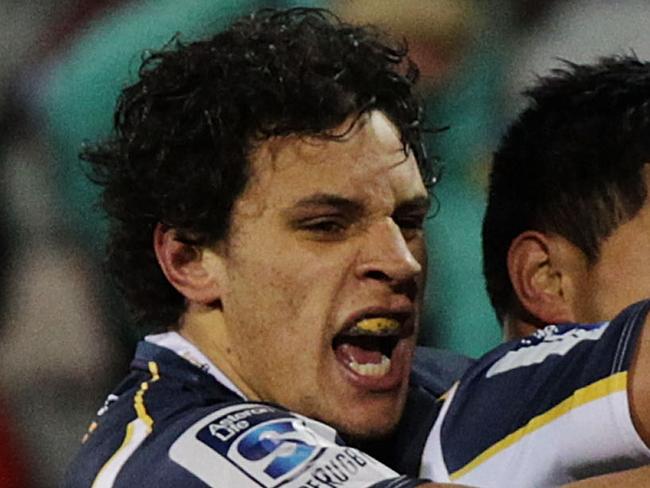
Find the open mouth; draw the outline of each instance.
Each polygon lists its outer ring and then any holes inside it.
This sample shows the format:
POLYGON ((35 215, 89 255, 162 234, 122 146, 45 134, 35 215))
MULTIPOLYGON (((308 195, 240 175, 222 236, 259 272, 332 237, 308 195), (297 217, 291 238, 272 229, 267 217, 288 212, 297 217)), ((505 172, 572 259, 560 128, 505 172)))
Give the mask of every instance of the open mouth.
POLYGON ((332 342, 332 346, 339 361, 359 376, 370 379, 386 377, 390 372, 393 365, 394 352, 405 331, 401 321, 397 318, 391 317, 365 317, 337 335, 332 342))

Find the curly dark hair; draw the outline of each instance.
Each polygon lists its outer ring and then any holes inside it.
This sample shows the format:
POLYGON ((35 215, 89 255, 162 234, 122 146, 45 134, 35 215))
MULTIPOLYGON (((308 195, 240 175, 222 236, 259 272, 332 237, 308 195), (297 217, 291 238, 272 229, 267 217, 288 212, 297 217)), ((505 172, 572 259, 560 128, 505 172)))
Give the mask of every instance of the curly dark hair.
POLYGON ((622 224, 634 217, 644 204, 648 193, 641 172, 650 161, 650 63, 641 61, 634 55, 604 57, 594 64, 580 65, 565 61, 563 67, 540 79, 536 86, 524 92, 530 103, 508 130, 495 154, 491 173, 487 208, 483 223, 483 249, 484 271, 489 296, 500 321, 518 305, 508 274, 507 255, 512 240, 525 230, 537 230, 561 235, 578 247, 592 265, 598 260, 602 242, 622 224))
POLYGON ((156 261, 152 245, 152 233, 158 222, 176 230, 183 240, 195 245, 212 245, 227 235, 232 204, 244 189, 248 178, 248 156, 256 144, 271 137, 293 134, 333 137, 327 133, 348 119, 376 109, 384 112, 399 130, 405 150, 413 150, 426 183, 434 180, 434 169, 422 146, 422 105, 412 91, 419 74, 416 66, 408 59, 405 43, 392 40, 374 28, 348 25, 324 9, 295 8, 286 10, 262 9, 233 23, 229 28, 208 39, 186 43, 176 36, 165 48, 145 56, 139 71, 139 80, 122 91, 114 118, 114 135, 107 141, 87 146, 80 156, 91 164, 92 178, 103 186, 102 203, 109 217, 108 267, 132 309, 136 324, 156 328, 174 325, 184 310, 184 299, 165 279, 156 261))

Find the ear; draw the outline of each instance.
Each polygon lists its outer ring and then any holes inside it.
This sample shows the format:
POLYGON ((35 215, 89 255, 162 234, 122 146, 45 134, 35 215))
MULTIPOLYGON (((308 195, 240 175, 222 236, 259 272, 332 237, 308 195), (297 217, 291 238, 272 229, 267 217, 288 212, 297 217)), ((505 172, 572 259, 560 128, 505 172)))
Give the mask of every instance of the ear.
POLYGON ((571 271, 575 268, 567 263, 567 257, 571 255, 566 247, 572 245, 560 236, 546 234, 536 231, 525 231, 514 239, 509 249, 507 262, 510 279, 519 302, 525 313, 543 324, 557 323, 574 321, 573 302, 573 285, 575 281, 571 271))
POLYGON ((168 281, 189 301, 206 305, 212 304, 220 299, 222 291, 220 285, 222 268, 219 257, 211 250, 184 242, 178 239, 177 232, 173 229, 158 223, 154 231, 154 249, 159 264, 168 281))

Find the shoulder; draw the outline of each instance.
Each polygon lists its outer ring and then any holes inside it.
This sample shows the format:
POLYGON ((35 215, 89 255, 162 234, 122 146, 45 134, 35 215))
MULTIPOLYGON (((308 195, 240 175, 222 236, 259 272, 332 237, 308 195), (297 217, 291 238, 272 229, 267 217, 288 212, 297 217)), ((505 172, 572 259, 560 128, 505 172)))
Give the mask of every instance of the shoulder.
POLYGON ((156 476, 147 476, 149 472, 156 474, 163 473, 171 478, 175 472, 173 466, 166 464, 167 451, 172 442, 191 424, 211 412, 233 403, 241 402, 240 398, 199 368, 182 359, 171 351, 146 343, 140 343, 129 374, 109 396, 97 413, 82 441, 79 451, 68 469, 66 486, 114 486, 158 486, 150 480, 156 476))
POLYGON ((544 379, 558 385, 561 390, 572 390, 619 373, 626 372, 630 365, 637 337, 642 329, 650 306, 650 301, 644 301, 629 306, 612 320, 597 323, 550 325, 530 336, 503 344, 481 358, 463 379, 464 384, 472 383, 493 388, 500 382, 509 390, 516 384, 530 388, 531 379, 540 380, 544 379), (574 371, 570 378, 565 374, 560 382, 555 374, 559 371, 574 371))
POLYGON ((636 340, 644 325, 650 302, 645 301, 630 306, 611 321, 589 324, 551 325, 526 338, 503 344, 480 359, 463 377, 449 413, 460 412, 460 407, 482 409, 495 413, 499 413, 498 417, 506 417, 506 412, 520 412, 522 422, 544 413, 572 396, 574 408, 579 397, 584 402, 619 391, 625 393, 627 374, 633 355, 636 340))
POLYGON ((534 481, 552 480, 557 484, 584 477, 592 472, 609 472, 615 467, 625 468, 650 459, 631 422, 627 394, 628 374, 639 333, 643 329, 650 302, 644 301, 629 307, 611 321, 593 324, 577 324, 550 326, 527 338, 504 344, 487 354, 463 376, 458 387, 446 402, 427 442, 430 457, 436 457, 438 470, 451 479, 471 484, 481 481, 483 475, 496 479, 509 473, 503 481, 515 481, 514 472, 506 470, 505 466, 521 466, 517 472, 526 473, 526 481, 522 480, 520 486, 536 486, 534 481), (433 449, 436 444, 443 452, 442 456, 436 456, 433 449))
POLYGON ((147 365, 154 370, 148 373, 141 368, 133 371, 128 379, 109 398, 99 413, 95 428, 69 470, 66 486, 71 488, 84 486, 151 487, 182 486, 186 487, 224 486, 251 487, 268 486, 303 487, 337 486, 346 479, 363 487, 395 478, 397 474, 371 457, 342 443, 335 430, 324 424, 269 404, 245 402, 219 385, 212 385, 198 374, 201 388, 194 388, 191 378, 192 370, 183 376, 166 374, 164 367, 156 373, 153 365, 147 365))
POLYGON ((344 481, 354 481, 364 486, 396 477, 394 472, 356 449, 342 445, 335 430, 326 425, 268 404, 242 402, 200 409, 169 424, 132 452, 130 461, 123 465, 114 479, 115 486, 200 486, 221 487, 225 486, 248 487, 268 486, 303 487, 337 486, 344 481))

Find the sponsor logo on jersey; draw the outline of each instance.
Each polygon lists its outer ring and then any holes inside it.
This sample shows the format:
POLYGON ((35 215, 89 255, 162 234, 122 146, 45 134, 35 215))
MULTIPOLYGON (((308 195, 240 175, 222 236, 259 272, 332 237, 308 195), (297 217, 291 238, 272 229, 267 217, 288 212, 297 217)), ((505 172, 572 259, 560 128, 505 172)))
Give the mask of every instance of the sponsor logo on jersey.
POLYGON ((278 412, 266 407, 262 406, 242 410, 217 419, 198 432, 197 438, 221 454, 245 472, 251 474, 265 486, 271 486, 295 474, 320 452, 316 436, 305 427, 305 422, 298 418, 278 417, 278 412))
POLYGON ((381 480, 396 477, 396 473, 356 449, 340 445, 335 431, 325 424, 266 405, 256 404, 245 404, 225 408, 213 413, 196 424, 179 437, 170 450, 170 457, 211 486, 250 486, 294 488, 361 488, 381 480))

